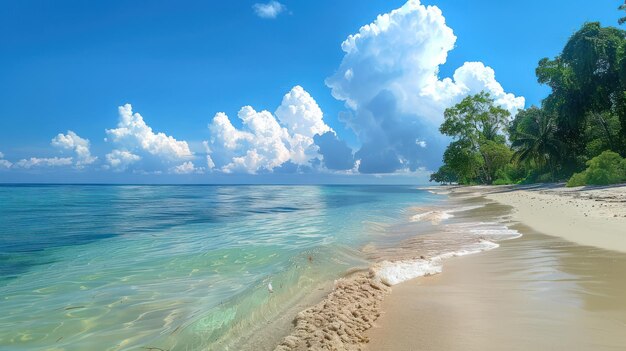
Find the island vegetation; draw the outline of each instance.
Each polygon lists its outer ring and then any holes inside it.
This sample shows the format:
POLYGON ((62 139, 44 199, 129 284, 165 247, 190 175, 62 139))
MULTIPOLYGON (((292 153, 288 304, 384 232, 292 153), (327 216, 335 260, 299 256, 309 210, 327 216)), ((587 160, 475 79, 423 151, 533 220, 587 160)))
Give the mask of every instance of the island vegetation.
MULTIPOLYGON (((510 184, 567 181, 568 186, 615 184, 626 181, 626 79, 626 31, 613 27, 603 27, 597 22, 583 24, 581 29, 572 35, 559 55, 552 59, 544 58, 539 61, 536 71, 538 82, 551 88, 551 93, 537 106, 520 111, 512 118, 509 112, 498 105, 487 92, 467 97, 458 104, 446 110, 440 132, 453 138, 443 155, 443 165, 431 176, 430 180, 442 183, 475 184, 510 184)), ((626 11, 626 4, 619 8, 626 11)))

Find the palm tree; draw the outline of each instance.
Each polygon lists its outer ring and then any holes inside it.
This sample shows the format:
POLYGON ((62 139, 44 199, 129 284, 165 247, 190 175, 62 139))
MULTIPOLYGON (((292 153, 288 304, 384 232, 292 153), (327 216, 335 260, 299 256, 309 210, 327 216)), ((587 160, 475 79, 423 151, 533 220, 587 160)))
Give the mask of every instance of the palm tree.
POLYGON ((556 136, 557 126, 554 118, 540 111, 535 111, 538 112, 527 115, 531 119, 524 126, 520 126, 515 132, 515 137, 512 143, 512 147, 515 151, 513 155, 513 160, 519 163, 533 161, 540 170, 547 165, 549 167, 553 180, 555 173, 555 167, 560 156, 563 146, 560 140, 556 136))

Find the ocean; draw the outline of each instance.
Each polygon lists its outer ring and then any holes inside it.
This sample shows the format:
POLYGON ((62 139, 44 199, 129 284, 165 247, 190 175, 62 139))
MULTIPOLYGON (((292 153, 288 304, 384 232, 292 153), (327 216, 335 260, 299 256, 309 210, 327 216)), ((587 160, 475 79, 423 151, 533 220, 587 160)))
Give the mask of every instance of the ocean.
MULTIPOLYGON (((288 326, 288 314, 305 307, 309 297, 327 293, 334 280, 351 271, 369 268, 373 259, 378 259, 376 247, 391 247, 413 235, 420 228, 405 226, 416 220, 415 207, 443 206, 448 197, 411 186, 244 186, 42 185, 2 185, 0 192, 0 349, 13 350, 219 350, 238 349, 281 320, 288 326)), ((432 210, 416 216, 432 216, 432 210)))

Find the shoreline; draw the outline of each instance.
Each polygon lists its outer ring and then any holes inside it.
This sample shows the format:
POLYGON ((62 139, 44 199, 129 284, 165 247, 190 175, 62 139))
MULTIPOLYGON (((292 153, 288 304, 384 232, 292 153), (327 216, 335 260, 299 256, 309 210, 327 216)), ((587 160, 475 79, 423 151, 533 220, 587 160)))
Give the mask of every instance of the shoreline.
POLYGON ((620 338, 626 330, 626 302, 622 298, 626 285, 622 278, 626 268, 626 258, 624 242, 626 223, 626 185, 612 187, 571 189, 555 186, 444 187, 440 189, 453 197, 479 196, 511 209, 508 218, 523 235, 521 239, 504 242, 500 248, 480 254, 447 260, 442 274, 411 280, 394 287, 382 304, 383 315, 367 333, 370 341, 364 349, 373 351, 382 349, 413 350, 417 347, 430 350, 517 350, 540 349, 565 350, 609 350, 626 348, 626 339, 620 338))
MULTIPOLYGON (((495 265, 500 260, 506 261, 506 254, 493 250, 497 245, 482 250, 468 251, 467 254, 482 253, 461 258, 464 254, 447 253, 445 262, 434 269, 429 264, 439 259, 414 242, 405 241, 396 250, 405 253, 390 261, 375 258, 369 273, 361 273, 337 280, 332 292, 317 304, 298 313, 288 334, 274 350, 377 350, 381 349, 410 350, 419 345, 425 345, 423 340, 415 338, 424 335, 420 330, 408 330, 402 327, 414 325, 416 320, 423 322, 432 318, 453 323, 427 308, 417 314, 405 313, 420 303, 423 285, 446 283, 448 289, 454 290, 456 285, 463 286, 464 277, 477 275, 478 282, 470 286, 478 289, 480 295, 480 279, 497 279, 504 275, 501 271, 489 278, 475 270, 487 260, 495 265), (380 267, 393 265, 394 269, 403 264, 411 273, 393 271, 391 282, 380 277, 380 267), (415 250, 412 257, 406 256, 406 250, 415 250), (411 272, 417 268, 423 270, 417 274, 411 272), (399 334, 394 329, 406 330, 399 334), (442 264, 445 271, 440 275, 442 264), (450 269, 449 278, 445 273, 450 269)), ((530 239, 522 238, 520 242, 541 238, 539 246, 563 245, 573 250, 600 252, 609 247, 613 249, 610 254, 626 268, 626 244, 622 248, 617 229, 626 227, 626 186, 594 189, 569 189, 552 186, 525 187, 503 186, 499 187, 446 187, 426 189, 449 197, 450 200, 470 201, 487 200, 488 206, 460 206, 464 209, 431 210, 414 214, 412 218, 438 225, 455 216, 456 212, 469 212, 465 218, 507 221, 506 228, 520 228, 521 233, 530 235, 530 239), (605 235, 596 236, 593 241, 599 249, 578 245, 586 241, 580 237, 589 226, 599 230, 605 235), (540 223, 547 218, 552 222, 547 234, 540 223), (566 223, 577 228, 561 233, 554 229, 567 228, 566 223), (483 207, 498 208, 495 212, 483 207)), ((450 313, 475 313, 466 307, 476 302, 458 296, 451 300, 446 294, 430 296, 429 301, 434 304, 448 303, 458 309, 450 313)), ((491 323, 498 319, 505 320, 509 315, 495 313, 493 317, 484 316, 484 325, 498 329, 491 323)), ((519 248, 516 240, 505 243, 505 250, 519 255, 525 248, 519 248)), ((510 302, 488 294, 496 307, 504 307, 510 302)), ((475 343, 477 349, 490 349, 484 338, 475 343)), ((558 343, 557 339, 544 335, 539 341, 558 343)), ((447 350, 435 341, 429 345, 434 349, 447 350)), ((526 326, 530 333, 542 334, 539 329, 526 326)), ((528 302, 516 293, 510 298, 528 302)), ((505 337, 497 344, 501 350, 506 341, 505 337)), ((624 306, 622 316, 626 326, 626 306, 624 306)), ((448 340, 446 335, 438 335, 439 341, 448 340)), ((429 334, 437 335, 436 331, 425 327, 429 334)), ((471 335, 465 334, 468 341, 472 345, 471 335)), ((577 349, 572 343, 566 350, 577 349)), ((500 332, 502 336, 514 334, 500 332)), ((395 250, 388 252, 392 258, 395 250)), ((550 345, 537 343, 545 348, 550 345)), ((469 318, 461 314, 461 320, 469 318)), ((562 314, 570 311, 557 311, 562 314)))
POLYGON ((293 326, 274 350, 278 351, 299 350, 364 350, 369 340, 368 331, 376 324, 376 320, 385 312, 382 307, 386 298, 397 286, 420 277, 440 274, 443 267, 449 259, 461 256, 471 255, 498 248, 497 242, 505 240, 515 239, 521 236, 520 232, 508 228, 500 216, 505 214, 504 207, 495 205, 481 196, 456 196, 452 195, 438 204, 409 208, 404 230, 411 234, 399 241, 393 240, 388 246, 376 247, 366 247, 362 249, 371 262, 369 272, 356 273, 336 280, 332 291, 320 302, 298 313, 293 320, 293 326), (493 220, 487 221, 477 221, 469 212, 485 207, 493 220))

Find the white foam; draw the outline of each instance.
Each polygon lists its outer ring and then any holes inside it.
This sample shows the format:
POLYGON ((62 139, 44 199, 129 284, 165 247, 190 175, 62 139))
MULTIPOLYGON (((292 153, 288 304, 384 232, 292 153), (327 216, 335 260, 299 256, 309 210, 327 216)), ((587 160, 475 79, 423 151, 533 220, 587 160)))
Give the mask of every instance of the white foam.
POLYGON ((494 236, 501 240, 518 238, 523 235, 516 230, 515 230, 504 227, 503 228, 489 229, 470 229, 470 233, 477 235, 484 236, 494 236))
POLYGON ((415 222, 420 221, 429 221, 436 224, 444 220, 449 219, 454 217, 453 213, 463 212, 479 208, 484 207, 484 205, 473 205, 471 206, 467 206, 455 208, 444 210, 432 210, 425 212, 416 214, 411 217, 411 221, 415 222))
POLYGON ((446 195, 451 194, 451 191, 442 191, 428 190, 428 192, 433 194, 440 195, 446 195))
POLYGON ((432 210, 434 211, 429 211, 417 214, 411 217, 411 221, 415 222, 420 221, 430 221, 434 223, 437 223, 443 220, 448 219, 454 217, 449 211, 438 211, 432 210))
POLYGON ((378 263, 373 269, 375 277, 385 284, 391 286, 415 278, 440 273, 442 269, 440 262, 431 260, 421 259, 416 259, 414 260, 406 260, 393 262, 385 261, 378 263))
POLYGON ((442 269, 442 261, 448 258, 473 254, 497 248, 500 246, 496 243, 484 240, 481 240, 475 244, 468 246, 460 250, 439 255, 429 259, 419 259, 395 261, 383 261, 371 267, 375 277, 385 284, 390 286, 419 277, 441 273, 442 269))

